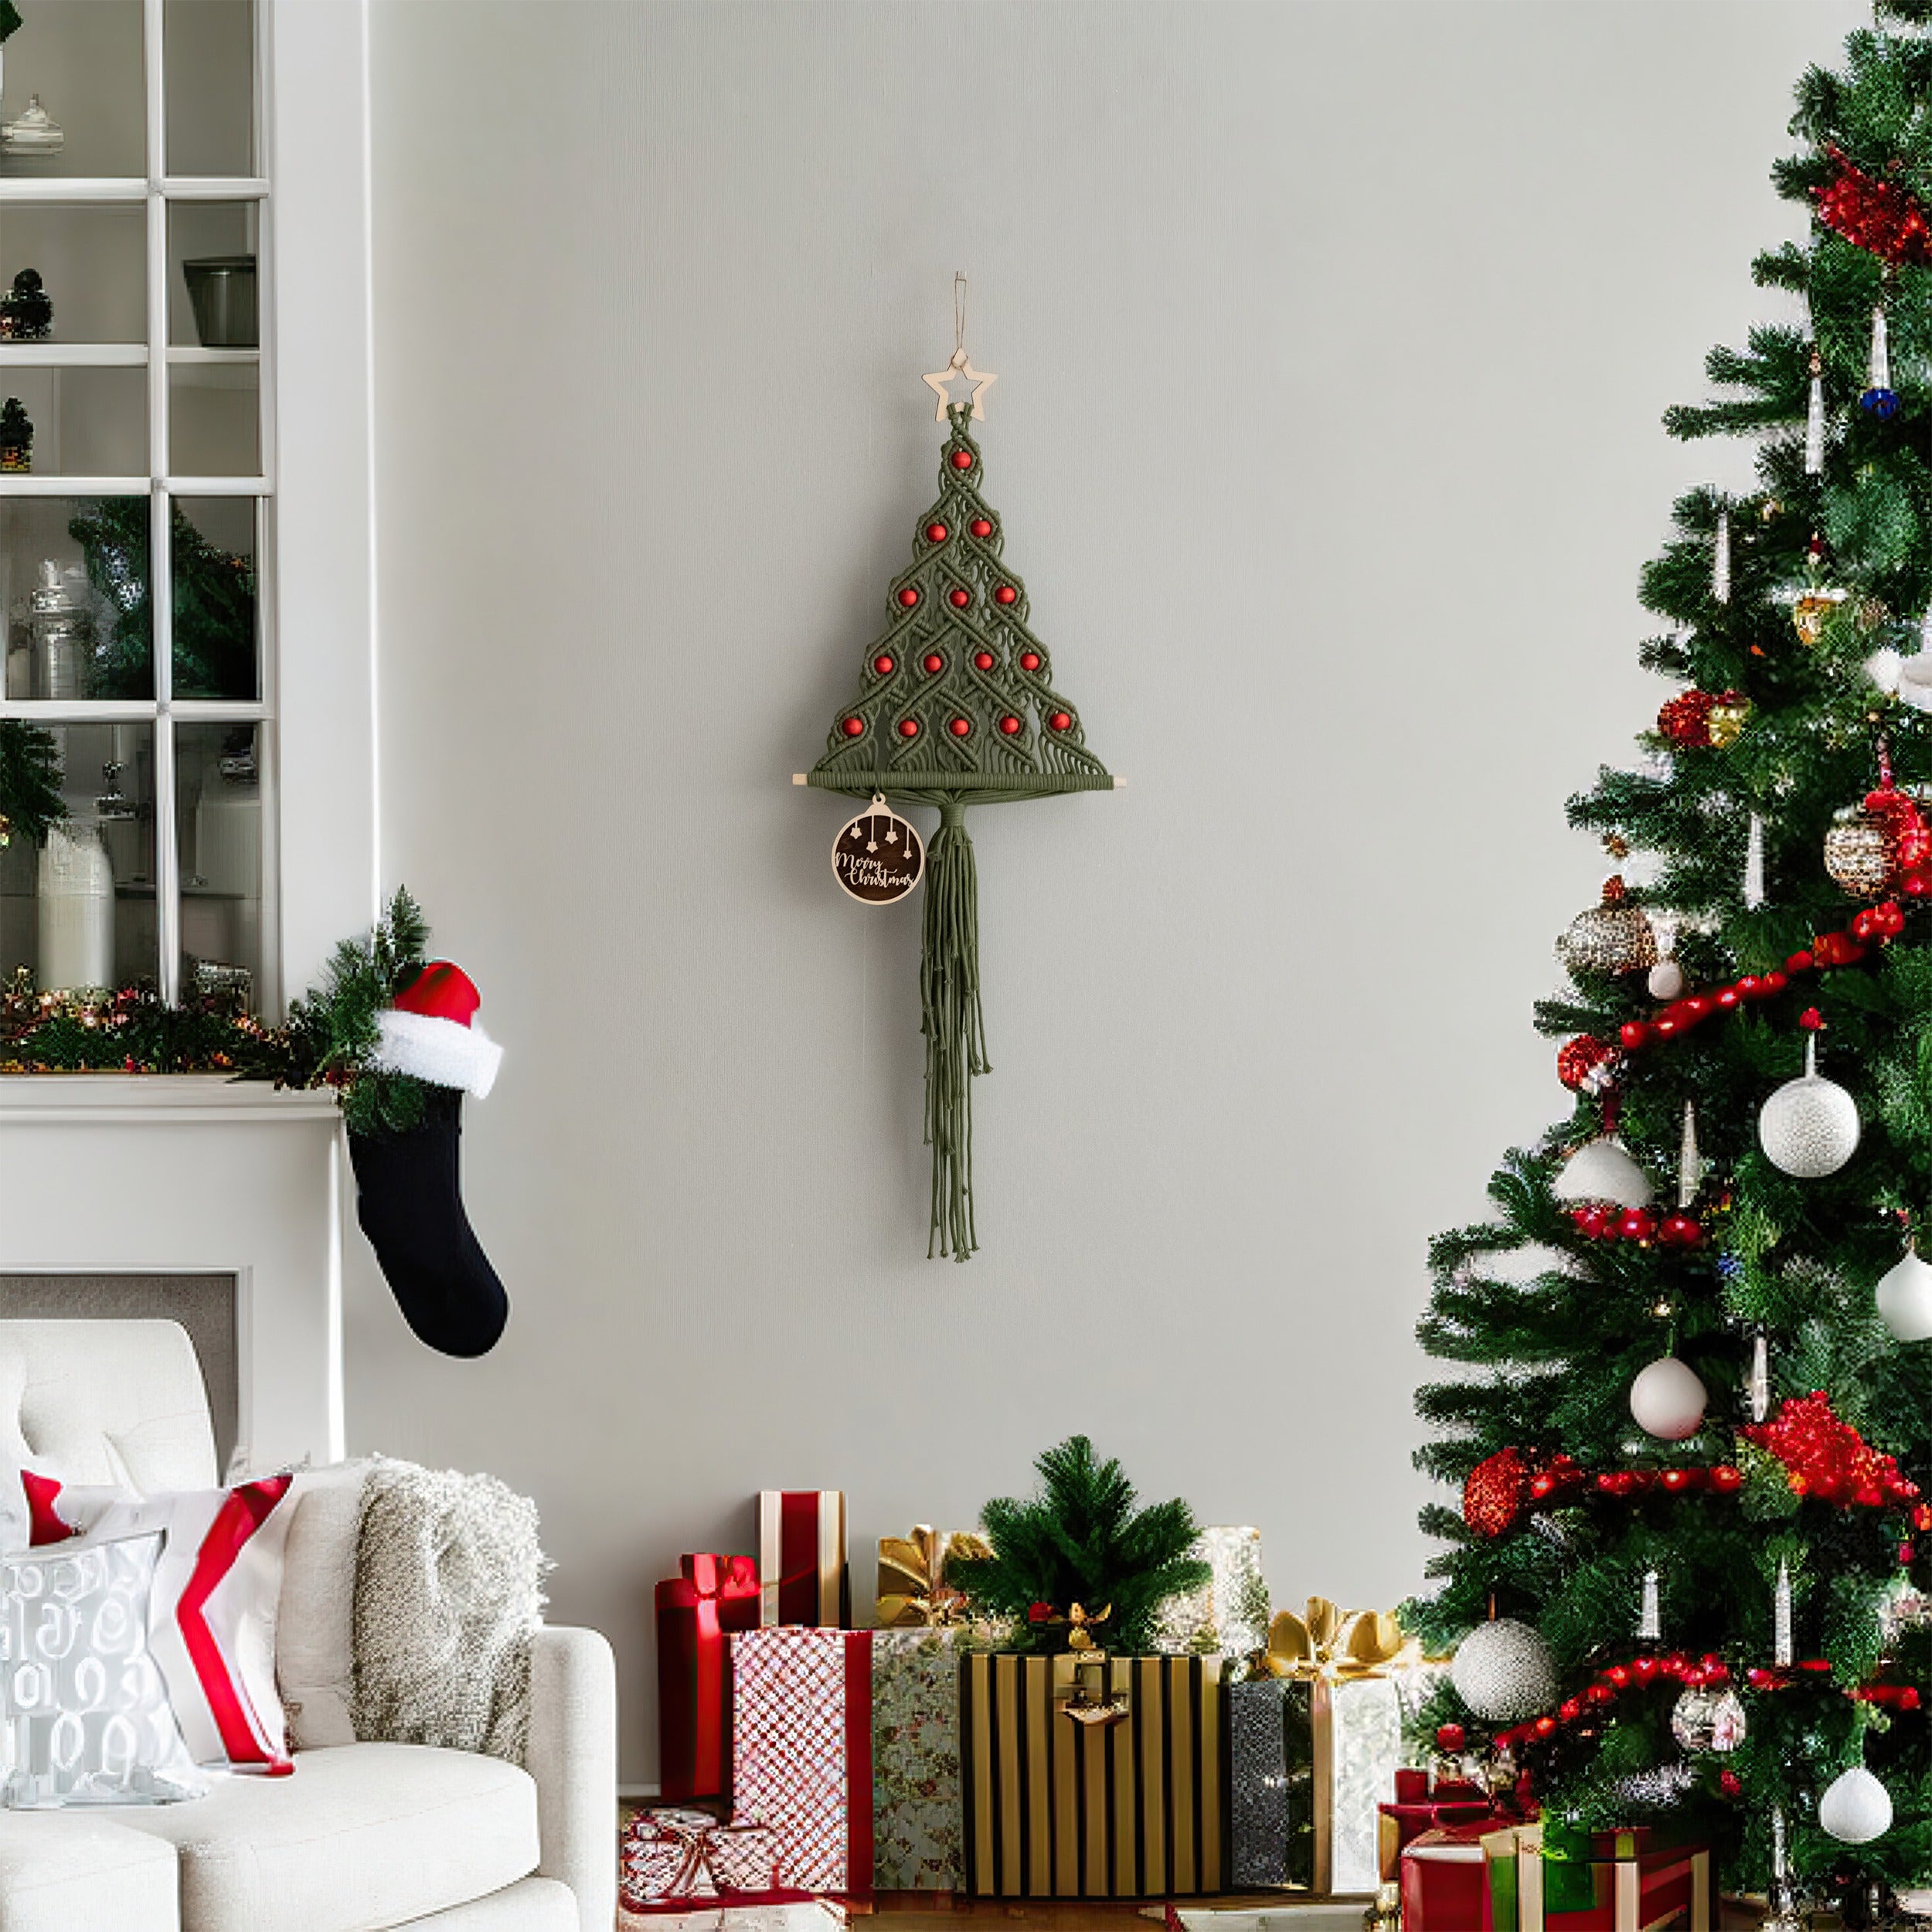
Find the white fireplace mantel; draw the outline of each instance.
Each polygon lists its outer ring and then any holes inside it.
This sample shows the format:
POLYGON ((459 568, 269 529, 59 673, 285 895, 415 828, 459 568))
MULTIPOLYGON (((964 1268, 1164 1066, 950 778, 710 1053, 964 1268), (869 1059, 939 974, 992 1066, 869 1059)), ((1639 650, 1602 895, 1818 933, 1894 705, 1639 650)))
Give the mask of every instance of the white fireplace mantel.
POLYGON ((341 1277, 344 1207, 353 1194, 337 1107, 328 1094, 292 1093, 206 1076, 47 1075, 0 1077, 0 1274, 226 1273, 236 1277, 236 1342, 241 1389, 239 1437, 255 1468, 338 1460, 344 1451, 341 1277))

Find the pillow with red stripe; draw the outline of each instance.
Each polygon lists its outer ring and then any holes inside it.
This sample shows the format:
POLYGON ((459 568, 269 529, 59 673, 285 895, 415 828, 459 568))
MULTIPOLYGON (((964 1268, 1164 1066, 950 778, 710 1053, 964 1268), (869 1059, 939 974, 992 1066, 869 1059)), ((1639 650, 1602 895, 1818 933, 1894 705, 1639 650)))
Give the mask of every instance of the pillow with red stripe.
POLYGON ((291 1769, 274 1672, 275 1626, 291 1507, 284 1506, 294 1478, 284 1475, 223 1490, 117 1498, 100 1511, 84 1532, 86 1545, 162 1529, 166 1538, 154 1581, 149 1619, 150 1645, 190 1753, 196 1763, 284 1775, 291 1769))

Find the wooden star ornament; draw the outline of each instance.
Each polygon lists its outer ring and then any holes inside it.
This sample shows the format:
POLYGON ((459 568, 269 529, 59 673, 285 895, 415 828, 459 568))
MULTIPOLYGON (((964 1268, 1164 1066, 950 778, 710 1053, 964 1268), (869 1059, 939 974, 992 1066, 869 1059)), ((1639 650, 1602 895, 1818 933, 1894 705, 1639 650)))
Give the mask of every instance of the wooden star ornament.
POLYGON ((985 413, 982 400, 983 393, 998 378, 994 374, 979 372, 971 366, 968 352, 961 345, 943 370, 923 375, 921 380, 934 389, 938 399, 934 420, 945 423, 948 404, 952 402, 951 384, 962 377, 973 386, 968 398, 972 419, 985 420, 985 413))

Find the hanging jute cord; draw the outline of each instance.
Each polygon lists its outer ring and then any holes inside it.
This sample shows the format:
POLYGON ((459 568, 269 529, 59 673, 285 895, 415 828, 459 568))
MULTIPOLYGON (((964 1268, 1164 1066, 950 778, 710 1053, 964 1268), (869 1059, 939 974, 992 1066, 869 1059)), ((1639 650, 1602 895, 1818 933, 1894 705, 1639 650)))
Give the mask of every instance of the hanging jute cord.
POLYGON ((932 1148, 931 1216, 928 1253, 964 1261, 977 1247, 972 1201, 971 1080, 988 1071, 979 981, 976 862, 961 801, 940 801, 940 822, 928 846, 921 967, 922 1030, 926 1039, 927 1143, 932 1148))

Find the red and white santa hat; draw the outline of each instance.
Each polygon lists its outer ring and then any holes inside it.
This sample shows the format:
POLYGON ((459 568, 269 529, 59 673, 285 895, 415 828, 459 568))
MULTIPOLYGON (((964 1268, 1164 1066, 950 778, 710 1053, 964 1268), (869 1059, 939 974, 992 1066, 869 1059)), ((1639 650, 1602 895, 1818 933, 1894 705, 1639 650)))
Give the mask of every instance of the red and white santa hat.
POLYGON ((437 1086, 467 1090, 481 1099, 489 1093, 502 1062, 503 1049, 487 1035, 475 1017, 481 997, 468 975, 451 961, 430 962, 396 995, 394 1005, 377 1015, 380 1038, 372 1057, 374 1066, 384 1070, 406 1073, 437 1086))

